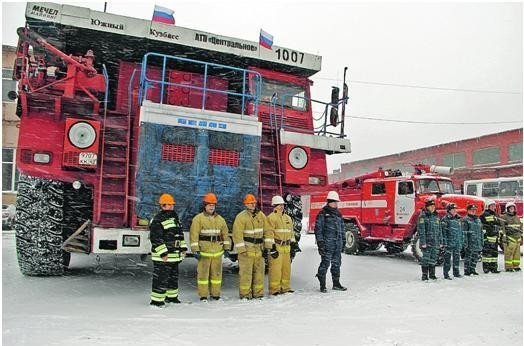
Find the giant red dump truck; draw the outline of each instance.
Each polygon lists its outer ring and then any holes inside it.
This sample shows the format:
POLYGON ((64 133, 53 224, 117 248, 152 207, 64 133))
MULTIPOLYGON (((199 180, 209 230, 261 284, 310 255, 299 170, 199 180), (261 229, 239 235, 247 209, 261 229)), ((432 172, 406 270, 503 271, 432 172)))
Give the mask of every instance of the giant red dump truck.
POLYGON ((471 204, 477 205, 477 213, 480 215, 484 209, 484 200, 478 197, 454 194, 451 178, 442 175, 452 174, 453 168, 422 164, 415 164, 413 174, 404 174, 399 170, 385 170, 380 168, 376 171, 329 185, 324 192, 312 194, 310 198, 310 232, 314 232, 314 221, 317 215, 325 204, 328 190, 336 190, 341 198, 338 206, 344 218, 346 227, 346 244, 345 253, 354 254, 377 249, 383 244, 388 253, 398 253, 404 251, 412 243, 412 253, 417 259, 421 259, 421 251, 418 245, 417 224, 417 219, 427 199, 434 199, 436 203, 436 210, 441 217, 445 214, 447 205, 451 203, 456 204, 458 213, 463 217, 466 213, 466 205, 471 204))
POLYGON ((346 153, 350 151, 350 143, 344 132, 343 117, 338 117, 338 107, 347 101, 347 92, 339 99, 336 92, 328 103, 311 100, 309 77, 320 70, 321 57, 278 46, 268 49, 254 42, 171 25, 96 11, 81 7, 43 2, 26 4, 26 27, 20 29, 14 77, 18 82, 18 90, 9 94, 17 100, 17 113, 21 119, 16 164, 22 175, 18 184, 16 242, 20 270, 27 275, 60 275, 68 265, 71 252, 103 254, 148 254, 150 250, 147 224, 157 210, 158 197, 162 193, 171 193, 175 198, 177 211, 185 228, 200 210, 203 195, 211 191, 218 195, 218 211, 231 226, 235 216, 242 208, 243 196, 248 193, 257 194, 261 209, 268 213, 272 195, 284 195, 300 230, 300 194, 327 185, 326 154, 346 153), (316 102, 324 111, 319 130, 313 122, 312 110, 316 102))

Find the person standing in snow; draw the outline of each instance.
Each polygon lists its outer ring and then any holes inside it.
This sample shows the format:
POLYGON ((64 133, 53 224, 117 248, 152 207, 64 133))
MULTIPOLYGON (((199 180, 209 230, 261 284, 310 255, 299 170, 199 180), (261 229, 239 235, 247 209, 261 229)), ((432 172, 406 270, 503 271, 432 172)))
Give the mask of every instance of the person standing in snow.
POLYGON ((175 201, 172 195, 165 193, 160 196, 159 201, 161 210, 152 220, 150 226, 150 238, 152 246, 151 253, 153 264, 153 271, 151 300, 150 305, 162 307, 167 303, 180 303, 178 296, 178 268, 179 264, 183 259, 187 250, 187 246, 185 242, 182 227, 177 214, 174 210, 175 201))
POLYGON ((442 233, 439 216, 435 210, 435 199, 429 199, 425 201, 425 209, 422 210, 418 218, 417 227, 417 231, 419 238, 420 246, 423 255, 421 260, 422 278, 423 281, 427 281, 429 273, 429 279, 436 280, 435 272, 435 268, 440 248, 444 246, 442 237, 442 233))
POLYGON ((267 252, 269 261, 269 271, 268 275, 269 291, 269 295, 277 295, 285 293, 294 293, 290 286, 291 268, 291 244, 296 241, 294 236, 293 223, 291 217, 284 213, 285 200, 280 196, 273 196, 271 203, 274 209, 266 218, 266 225, 264 231, 264 246, 267 252))
POLYGON ((263 234, 266 218, 263 212, 256 208, 257 200, 253 194, 247 194, 244 199, 245 210, 241 211, 236 217, 233 224, 233 242, 237 250, 239 267, 239 291, 240 299, 262 298, 264 295, 264 279, 263 234))
POLYGON ((461 277, 459 270, 460 253, 461 251, 464 239, 461 218, 457 213, 456 208, 456 204, 451 203, 446 206, 447 213, 441 220, 441 224, 443 236, 443 241, 445 245, 445 249, 443 269, 443 274, 445 279, 452 280, 448 273, 453 265, 453 277, 461 277))
POLYGON ((483 236, 484 242, 482 252, 482 265, 484 273, 501 273, 498 269, 498 262, 499 230, 501 230, 502 222, 496 212, 496 202, 491 200, 486 202, 486 208, 484 212, 480 217, 483 228, 483 236))
POLYGON ((201 301, 207 301, 209 292, 213 300, 219 300, 220 296, 222 281, 222 256, 230 249, 229 230, 227 225, 223 217, 216 213, 217 196, 212 193, 208 193, 203 197, 204 210, 193 218, 190 230, 190 243, 191 249, 195 257, 198 261, 197 270, 197 281, 198 293, 201 301))
POLYGON ((319 213, 315 222, 315 235, 319 253, 321 257, 321 262, 318 268, 316 276, 320 284, 320 291, 326 294, 326 277, 327 271, 331 266, 331 273, 333 285, 333 290, 345 291, 348 289, 340 284, 341 251, 344 249, 346 240, 344 223, 342 215, 338 209, 337 204, 340 200, 338 193, 335 191, 329 191, 327 197, 327 203, 319 213))
POLYGON ((475 213, 477 209, 476 205, 470 203, 467 207, 467 215, 463 218, 464 240, 465 255, 464 264, 464 275, 468 276, 473 275, 478 275, 475 269, 483 247, 483 243, 482 224, 479 218, 475 213))
POLYGON ((520 271, 520 246, 522 243, 522 224, 521 220, 516 213, 516 207, 515 203, 511 202, 506 204, 506 212, 501 216, 505 223, 502 238, 503 240, 504 250, 505 268, 506 272, 520 271))

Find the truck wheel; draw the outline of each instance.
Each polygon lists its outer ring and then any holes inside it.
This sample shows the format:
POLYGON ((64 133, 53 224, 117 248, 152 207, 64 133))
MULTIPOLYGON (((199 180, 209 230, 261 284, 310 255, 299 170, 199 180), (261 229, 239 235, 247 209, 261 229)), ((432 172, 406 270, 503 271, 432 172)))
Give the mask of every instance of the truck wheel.
POLYGON ((420 262, 422 258, 422 251, 420 248, 420 242, 418 234, 416 234, 412 241, 412 253, 416 260, 420 262))
POLYGON ((345 246, 344 251, 347 254, 358 254, 359 250, 360 235, 359 235, 357 226, 351 223, 345 223, 345 227, 346 231, 345 234, 346 238, 346 242, 345 246))
POLYGON ((18 261, 21 272, 25 275, 40 275, 45 276, 64 274, 64 264, 69 261, 69 257, 61 248, 63 237, 62 225, 63 221, 63 184, 60 182, 26 176, 21 175, 18 187, 17 204, 15 234, 18 261))

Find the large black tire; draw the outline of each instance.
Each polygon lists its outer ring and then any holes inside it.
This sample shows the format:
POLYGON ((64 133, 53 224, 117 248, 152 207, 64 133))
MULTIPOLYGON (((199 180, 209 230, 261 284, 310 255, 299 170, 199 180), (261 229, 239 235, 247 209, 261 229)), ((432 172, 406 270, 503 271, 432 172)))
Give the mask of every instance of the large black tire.
MULTIPOLYGON (((412 253, 416 260, 420 262, 422 258, 422 251, 420 248, 420 242, 418 234, 416 234, 413 239, 412 242, 412 253)), ((444 250, 440 249, 439 253, 438 253, 436 265, 438 266, 444 263, 444 250)))
POLYGON ((360 244, 360 237, 359 233, 358 228, 355 224, 351 223, 345 223, 345 230, 346 242, 345 247, 343 251, 347 254, 355 255, 359 253, 360 249, 359 242, 360 244))
POLYGON ((60 275, 64 273, 64 262, 67 256, 61 248, 63 241, 62 223, 64 219, 63 210, 64 197, 63 192, 63 184, 59 182, 21 175, 18 187, 17 203, 16 210, 17 220, 15 231, 17 254, 20 271, 25 275, 43 276, 60 275))

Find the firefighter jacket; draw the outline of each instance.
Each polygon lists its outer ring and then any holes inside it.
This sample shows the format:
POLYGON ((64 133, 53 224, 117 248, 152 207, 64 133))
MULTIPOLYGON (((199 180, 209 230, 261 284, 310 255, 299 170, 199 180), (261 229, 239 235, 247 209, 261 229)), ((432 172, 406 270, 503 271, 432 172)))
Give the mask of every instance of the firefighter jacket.
POLYGON ((327 250, 342 251, 345 245, 345 227, 342 215, 337 208, 333 208, 326 204, 317 216, 315 223, 315 235, 317 243, 321 242, 323 241, 327 250))
POLYGON ((458 214, 452 215, 448 213, 441 219, 441 225, 443 237, 443 242, 448 250, 461 250, 464 240, 464 234, 463 234, 461 217, 458 214))
POLYGON ((230 248, 229 229, 223 217, 215 213, 213 215, 209 215, 205 212, 201 212, 194 217, 190 229, 190 244, 192 252, 200 252, 202 256, 207 257, 221 256, 224 250, 229 250, 230 248))
POLYGON ((518 241, 522 236, 522 232, 523 226, 521 221, 519 217, 515 214, 511 215, 506 213, 501 216, 505 223, 503 232, 507 238, 506 241, 518 241))
POLYGON ((182 227, 176 212, 172 210, 161 210, 152 220, 150 226, 150 238, 152 246, 151 253, 153 261, 162 261, 162 257, 168 256, 168 262, 179 262, 183 260, 180 252, 187 251, 187 246, 184 237, 182 227))
POLYGON ((420 242, 421 247, 427 246, 428 247, 439 247, 443 244, 442 233, 440 222, 440 220, 437 213, 435 212, 430 213, 427 209, 423 209, 419 215, 417 225, 417 231, 419 236, 420 242))
POLYGON ((470 251, 481 251, 483 247, 483 243, 482 224, 478 216, 468 214, 463 218, 464 240, 464 247, 470 251))
POLYGON ((264 247, 267 249, 271 249, 275 243, 278 246, 279 252, 290 253, 290 244, 296 242, 294 235, 292 218, 285 213, 281 213, 275 210, 267 216, 267 221, 264 230, 264 247))
POLYGON ((238 254, 247 253, 248 256, 262 255, 264 238, 263 237, 264 228, 266 220, 266 217, 263 212, 257 210, 253 213, 246 209, 239 213, 236 217, 233 226, 233 242, 237 250, 238 254))
POLYGON ((500 227, 502 224, 494 211, 487 209, 480 217, 481 223, 482 221, 484 235, 486 239, 490 240, 490 242, 495 242, 499 234, 500 227), (495 241, 491 241, 494 237, 495 241))

